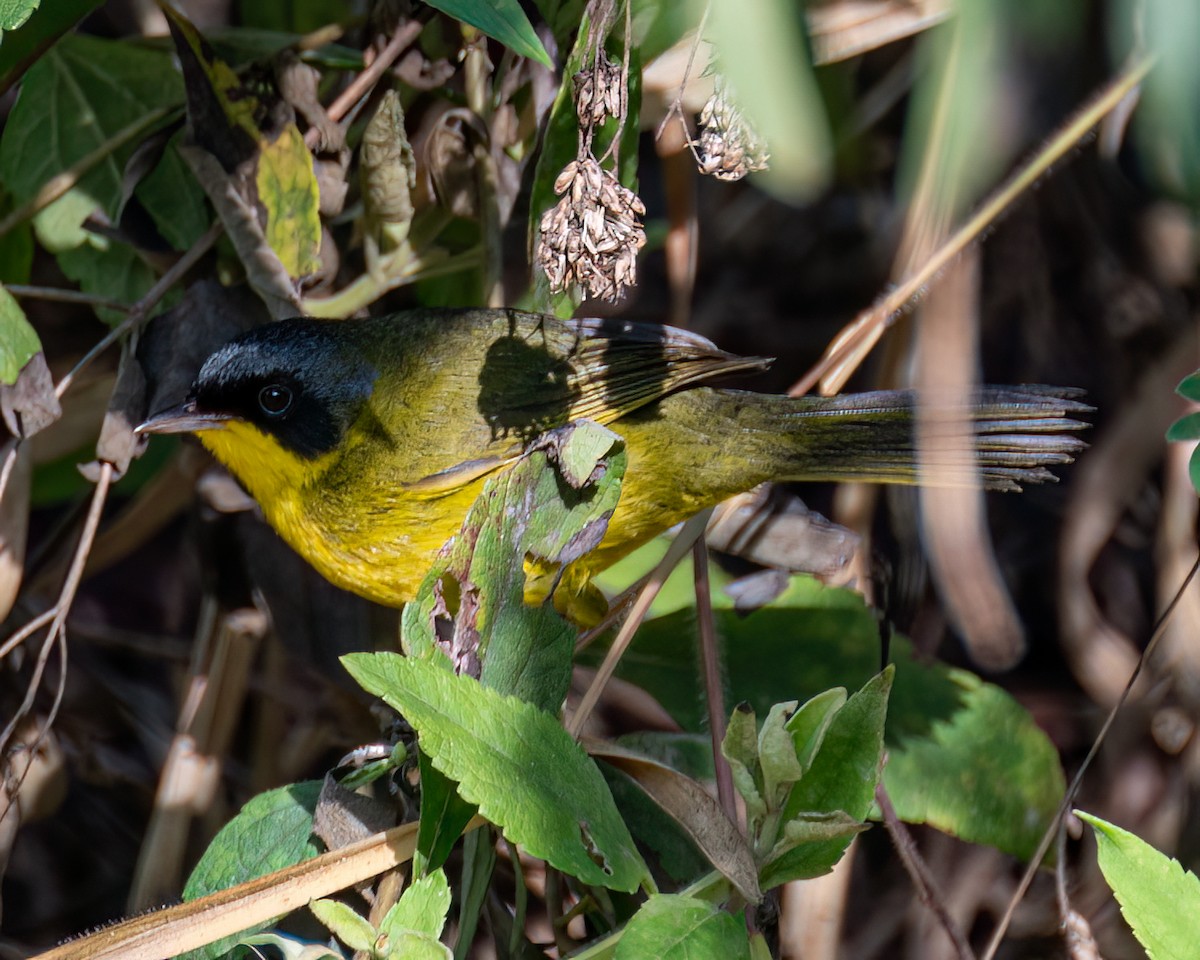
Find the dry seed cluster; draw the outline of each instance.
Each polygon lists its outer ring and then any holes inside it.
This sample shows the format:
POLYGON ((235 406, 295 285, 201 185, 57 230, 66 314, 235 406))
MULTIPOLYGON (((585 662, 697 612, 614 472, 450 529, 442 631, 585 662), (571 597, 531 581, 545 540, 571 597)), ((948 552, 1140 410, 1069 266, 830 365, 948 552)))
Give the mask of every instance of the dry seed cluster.
POLYGON ((601 167, 596 158, 589 154, 582 159, 570 162, 555 181, 555 191, 562 199, 543 215, 540 222, 540 241, 537 254, 538 263, 549 279, 552 290, 559 291, 577 283, 592 297, 616 301, 626 287, 636 283, 636 255, 647 239, 640 219, 645 213, 644 205, 634 192, 622 186, 614 175, 601 167))
POLYGON ((599 50, 594 68, 579 71, 573 78, 576 107, 581 122, 599 126, 608 117, 623 117, 626 112, 625 96, 626 90, 622 66, 608 57, 604 50, 599 50))
POLYGON ((766 144, 733 101, 727 83, 718 74, 714 92, 704 106, 700 116, 701 131, 698 139, 692 143, 697 152, 697 160, 700 171, 722 180, 734 181, 744 178, 748 173, 767 169, 769 154, 766 144))

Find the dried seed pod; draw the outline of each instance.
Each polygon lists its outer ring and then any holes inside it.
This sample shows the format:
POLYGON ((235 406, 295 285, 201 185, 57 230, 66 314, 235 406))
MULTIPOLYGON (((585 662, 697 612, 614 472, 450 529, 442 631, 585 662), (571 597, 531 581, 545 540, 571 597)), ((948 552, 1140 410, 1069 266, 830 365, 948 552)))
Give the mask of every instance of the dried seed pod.
POLYGON ((592 297, 617 300, 625 288, 636 283, 636 255, 647 239, 640 218, 645 212, 644 205, 634 192, 622 186, 612 173, 602 168, 594 156, 589 155, 582 160, 569 163, 556 180, 555 187, 560 199, 555 206, 543 214, 539 223, 539 242, 536 259, 555 292, 578 284, 592 297))
POLYGON ((769 158, 767 145, 735 104, 726 81, 718 74, 713 94, 703 107, 700 117, 700 137, 691 144, 696 149, 699 171, 722 180, 734 181, 743 179, 748 173, 767 169, 769 158))
POLYGON ((363 134, 360 150, 360 166, 364 204, 370 217, 378 224, 409 224, 413 216, 412 192, 416 181, 416 161, 404 129, 404 115, 398 91, 389 90, 384 96, 363 134))
POLYGON ((599 125, 609 116, 622 118, 626 115, 627 90, 622 65, 614 61, 601 49, 597 51, 594 66, 583 69, 573 77, 576 109, 581 125, 599 125))

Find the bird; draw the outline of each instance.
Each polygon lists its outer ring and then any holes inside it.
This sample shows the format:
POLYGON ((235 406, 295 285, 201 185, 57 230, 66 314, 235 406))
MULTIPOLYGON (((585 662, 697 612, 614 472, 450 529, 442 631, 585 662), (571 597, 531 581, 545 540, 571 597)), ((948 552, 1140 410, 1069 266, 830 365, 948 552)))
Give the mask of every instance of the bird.
MULTIPOLYGON (((183 401, 150 417, 136 429, 141 434, 192 433, 241 482, 284 541, 334 584, 384 605, 400 606, 413 598, 442 546, 454 537, 487 479, 510 467, 545 432, 582 419, 594 420, 623 438, 628 460, 617 505, 600 544, 555 581, 559 588, 583 593, 593 575, 692 514, 767 481, 858 481, 911 484, 920 481, 913 426, 916 397, 911 390, 878 391, 827 397, 793 397, 710 386, 714 378, 766 368, 770 359, 730 354, 696 333, 667 326, 610 319, 564 319, 512 309, 421 309, 338 322, 301 318, 276 321, 242 334, 209 355, 183 401)), ((946 465, 966 483, 977 476, 987 488, 1005 490, 1056 479, 1049 467, 1068 464, 1085 445, 1078 436, 1089 408, 1074 390, 1039 386, 979 388, 967 412, 976 462, 946 465)))

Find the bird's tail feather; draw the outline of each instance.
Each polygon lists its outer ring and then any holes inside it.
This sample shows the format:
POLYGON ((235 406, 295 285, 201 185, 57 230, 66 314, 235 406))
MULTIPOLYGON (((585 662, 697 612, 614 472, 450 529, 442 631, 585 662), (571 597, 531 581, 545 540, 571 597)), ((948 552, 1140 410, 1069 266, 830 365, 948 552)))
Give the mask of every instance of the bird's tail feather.
POLYGON ((971 405, 964 410, 935 406, 928 407, 929 443, 919 452, 913 423, 917 400, 915 391, 886 391, 830 397, 781 398, 764 414, 785 420, 791 429, 777 430, 773 435, 788 438, 792 479, 957 485, 981 481, 990 489, 1015 490, 1026 484, 1056 480, 1048 468, 1068 463, 1087 445, 1075 434, 1089 426, 1082 418, 1094 409, 1076 399, 1079 392, 1037 385, 1018 387, 984 387, 975 392, 971 405), (941 442, 961 428, 965 420, 974 451, 973 461, 954 454, 955 445, 941 442))

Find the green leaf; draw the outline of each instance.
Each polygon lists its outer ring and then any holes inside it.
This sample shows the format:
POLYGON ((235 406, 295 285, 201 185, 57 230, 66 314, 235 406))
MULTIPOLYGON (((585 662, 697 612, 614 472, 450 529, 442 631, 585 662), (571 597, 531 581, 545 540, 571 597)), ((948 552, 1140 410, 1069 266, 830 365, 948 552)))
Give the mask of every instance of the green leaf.
POLYGON ((1200 445, 1192 453, 1189 459, 1189 477, 1195 490, 1200 494, 1200 445))
MULTIPOLYGON (((843 812, 855 821, 865 820, 871 809, 883 759, 883 732, 895 667, 889 666, 848 699, 834 717, 810 768, 792 789, 783 807, 784 832, 787 837, 787 822, 800 818, 843 812)), ((841 857, 849 843, 849 837, 838 836, 796 846, 764 866, 760 880, 764 890, 790 880, 811 877, 827 872, 841 857)))
POLYGON ((1195 956, 1200 936, 1200 881, 1192 872, 1184 870, 1179 862, 1164 855, 1134 835, 1087 813, 1075 811, 1078 816, 1094 828, 1098 849, 1099 865, 1137 939, 1146 950, 1151 960, 1186 960, 1195 956))
POLYGON ((370 923, 347 905, 339 901, 328 899, 318 899, 309 903, 309 907, 317 919, 347 946, 356 951, 372 951, 379 934, 370 923))
POLYGON ((153 219, 158 230, 175 250, 187 251, 208 227, 211 221, 211 215, 203 191, 178 154, 177 147, 184 135, 181 131, 171 139, 157 165, 138 185, 134 192, 153 219))
MULTIPOLYGON (((23 284, 29 282, 33 258, 34 248, 32 231, 28 223, 20 223, 14 225, 9 231, 0 236, 0 284, 23 284)), ((12 197, 4 196, 0 201, 0 219, 13 210, 12 197)))
POLYGON ((341 22, 348 14, 349 10, 344 0, 305 0, 301 4, 291 0, 241 0, 238 4, 240 23, 246 27, 276 31, 284 31, 296 34, 306 34, 326 25, 341 22))
POLYGON ((474 26, 483 33, 505 45, 521 56, 537 61, 553 70, 554 65, 517 0, 429 0, 429 5, 464 23, 474 26))
POLYGON ((434 663, 392 654, 350 654, 342 661, 361 686, 396 708, 419 733, 422 747, 440 771, 458 782, 462 798, 477 805, 484 816, 501 827, 506 837, 555 867, 587 883, 632 893, 648 874, 597 767, 551 715, 515 698, 502 696, 467 677, 453 675, 434 663))
POLYGON ((707 902, 680 895, 655 895, 648 900, 628 923, 617 945, 613 960, 708 960, 749 960, 750 955, 747 931, 744 922, 707 902))
POLYGON ((748 819, 753 823, 760 821, 767 811, 767 804, 762 794, 762 774, 758 756, 757 725, 755 712, 748 704, 742 703, 736 708, 731 715, 721 747, 722 754, 729 763, 735 787, 745 802, 748 819))
POLYGON ((823 741, 832 719, 846 702, 848 692, 842 687, 836 687, 813 697, 800 707, 788 721, 786 727, 792 738, 796 756, 803 770, 808 770, 823 741))
MULTIPOLYGON (((576 629, 564 620, 550 603, 538 603, 559 580, 560 570, 600 540, 617 503, 626 460, 623 444, 613 433, 593 423, 582 421, 549 433, 518 464, 489 480, 464 521, 461 534, 438 560, 402 616, 401 640, 407 654, 447 662, 437 642, 435 621, 448 619, 447 606, 453 607, 454 656, 479 657, 482 683, 501 692, 518 696, 550 712, 557 712, 569 686, 576 629), (568 458, 568 476, 561 471, 564 457, 568 458)), ((575 603, 571 583, 560 588, 575 603)))
POLYGON ((804 771, 797 757, 796 747, 786 726, 790 717, 797 707, 796 700, 773 704, 758 734, 758 752, 763 781, 763 792, 767 802, 772 808, 776 808, 781 798, 779 794, 780 790, 799 780, 804 771))
MULTIPOLYGON (((313 814, 322 785, 321 781, 307 781, 267 791, 250 800, 242 809, 215 837, 193 871, 184 888, 183 900, 192 900, 287 867, 315 856, 318 851, 310 841, 313 814)), ((245 933, 229 937, 182 955, 187 960, 213 960, 228 951, 245 933)), ((271 923, 263 923, 250 928, 250 932, 266 928, 271 923)))
MULTIPOLYGON (((67 277, 78 284, 84 292, 109 299, 119 303, 134 304, 147 292, 157 279, 155 273, 136 253, 131 247, 106 237, 90 234, 87 242, 74 248, 60 252, 57 256, 59 266, 67 277)), ((97 307, 95 312, 100 319, 114 326, 125 318, 125 313, 104 307, 97 307)), ((161 303, 155 312, 166 308, 161 303)))
POLYGON ((1200 371, 1197 371, 1184 378, 1176 388, 1176 392, 1180 395, 1195 402, 1200 402, 1200 371))
POLYGON ((0 286, 0 383, 11 385, 15 383, 21 370, 41 349, 40 341, 16 299, 4 288, 0 286))
POLYGON ((418 876, 440 868, 450 856, 466 825, 476 813, 476 807, 461 799, 455 783, 444 775, 432 764, 424 751, 419 751, 418 759, 420 775, 421 793, 420 814, 416 855, 414 859, 414 873, 418 876))
POLYGON ((909 823, 926 823, 974 843, 988 844, 1025 859, 1032 855, 1066 788, 1058 753, 1026 711, 1004 691, 965 671, 942 667, 935 669, 920 668, 910 679, 932 687, 948 680, 959 693, 958 707, 949 718, 936 718, 920 736, 900 736, 885 772, 885 784, 899 816, 909 823))
POLYGON ((0 91, 6 91, 19 80, 22 74, 36 59, 39 52, 49 46, 53 41, 99 5, 103 0, 54 0, 39 6, 19 30, 4 36, 0 48, 0 91))
POLYGON ((1166 434, 1166 440, 1170 442, 1195 440, 1200 439, 1200 412, 1192 412, 1181 417, 1170 426, 1166 434))
POLYGON ((41 0, 0 0, 0 31, 11 31, 23 26, 35 10, 40 4, 41 0))
POLYGON ((440 869, 415 881, 404 891, 399 900, 389 911, 380 925, 380 932, 393 939, 404 930, 425 935, 435 940, 441 935, 451 903, 451 892, 444 874, 440 869))
MULTIPOLYGON (((1066 789, 1057 752, 1026 711, 999 689, 941 665, 915 662, 909 641, 897 636, 891 645, 896 672, 885 732, 890 757, 884 780, 901 817, 927 823, 966 841, 992 844, 1017 857, 1030 857, 1066 789), (933 805, 931 795, 940 792, 955 801, 933 805), (959 744, 943 755, 947 743, 959 744)), ((810 577, 795 577, 787 593, 771 606, 743 618, 723 609, 716 612, 718 632, 730 650, 740 651, 723 665, 731 701, 746 700, 762 714, 778 701, 811 697, 838 686, 856 690, 879 668, 878 623, 858 594, 823 586, 810 577)), ((618 675, 648 690, 686 730, 701 731, 705 724, 703 705, 697 701, 692 613, 685 610, 644 623, 618 667, 618 675)), ((603 655, 602 643, 582 653, 580 660, 590 665, 603 655)))
MULTIPOLYGON (((167 50, 155 51, 120 42, 73 34, 63 37, 28 70, 0 141, 0 176, 11 195, 30 198, 49 180, 158 108, 172 107, 182 102, 184 90, 167 50)), ((34 218, 40 241, 53 253, 79 245, 88 237, 80 224, 97 208, 114 217, 121 199, 121 179, 125 161, 135 145, 132 141, 111 152, 62 197, 34 218)))
POLYGON ((436 939, 424 934, 411 931, 401 931, 394 938, 390 938, 382 955, 399 960, 452 960, 453 955, 449 948, 436 939))

